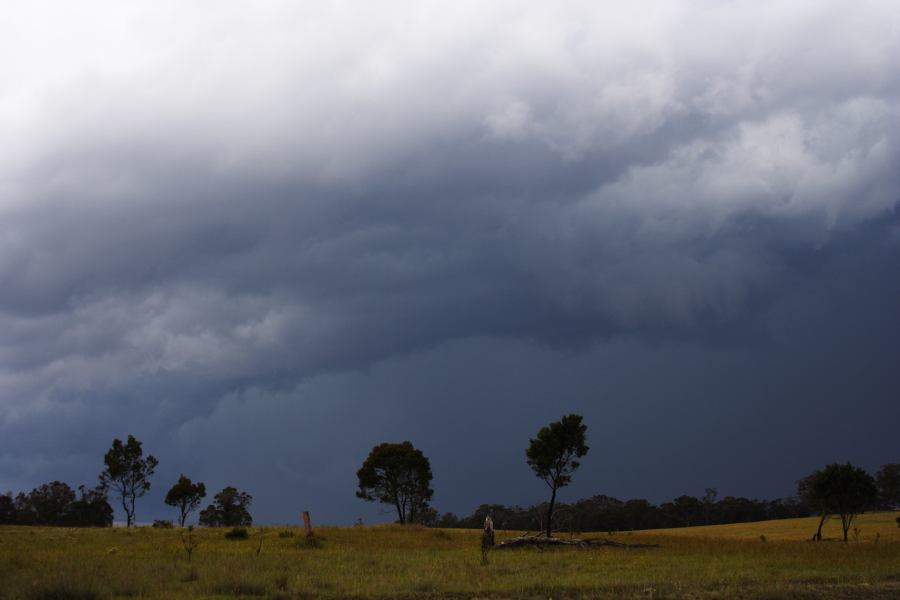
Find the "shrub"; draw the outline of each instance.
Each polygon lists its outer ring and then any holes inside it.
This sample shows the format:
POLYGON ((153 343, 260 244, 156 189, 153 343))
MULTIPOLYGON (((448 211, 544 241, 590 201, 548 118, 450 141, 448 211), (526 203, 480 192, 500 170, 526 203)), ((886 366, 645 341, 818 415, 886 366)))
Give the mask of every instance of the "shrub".
POLYGON ((169 529, 173 528, 173 523, 169 520, 160 520, 158 519, 153 521, 152 527, 162 529, 169 529))
POLYGON ((248 530, 243 527, 233 527, 231 530, 225 533, 225 539, 238 540, 247 539, 249 536, 248 530))

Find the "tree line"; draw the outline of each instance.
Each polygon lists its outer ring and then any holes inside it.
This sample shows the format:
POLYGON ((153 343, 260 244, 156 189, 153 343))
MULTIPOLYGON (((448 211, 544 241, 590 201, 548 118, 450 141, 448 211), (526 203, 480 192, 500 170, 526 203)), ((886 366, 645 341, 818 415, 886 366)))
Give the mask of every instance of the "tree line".
MULTIPOLYGON (((387 504, 397 511, 397 522, 444 527, 479 528, 489 515, 498 529, 542 530, 548 538, 556 531, 614 531, 721 524, 818 515, 820 519, 814 539, 821 539, 822 524, 832 516, 840 518, 845 539, 856 515, 866 510, 900 508, 900 464, 885 464, 874 476, 849 464, 831 464, 798 481, 797 496, 768 501, 729 496, 719 499, 717 489, 708 487, 701 498, 685 495, 657 506, 644 499, 621 500, 601 494, 569 504, 556 502, 559 490, 569 484, 582 459, 588 452, 586 428, 581 415, 568 415, 541 428, 525 449, 525 459, 534 474, 548 486, 550 500, 527 507, 482 504, 472 515, 460 518, 451 513, 439 514, 431 505, 433 476, 428 458, 409 442, 376 444, 357 472, 357 498, 387 504)), ((137 501, 151 489, 151 480, 159 461, 152 455, 144 456, 142 443, 130 434, 125 442, 115 438, 105 456, 97 487, 80 486, 78 495, 66 484, 56 480, 25 493, 0 495, 0 524, 83 526, 111 526, 114 518, 109 493, 120 502, 128 527, 134 526, 137 501)), ((198 514, 200 526, 251 526, 252 496, 229 485, 214 496, 212 502, 198 514)), ((165 503, 177 509, 177 523, 183 527, 190 514, 198 510, 207 494, 204 482, 195 482, 182 474, 166 494, 165 503)))
POLYGON ((873 477, 864 470, 849 464, 831 464, 798 481, 797 495, 770 501, 729 496, 719 499, 716 488, 707 488, 701 498, 685 495, 657 506, 644 499, 621 500, 605 495, 598 495, 569 504, 556 503, 558 491, 569 484, 582 459, 588 452, 586 428, 581 415, 567 415, 540 429, 525 449, 526 461, 533 473, 547 485, 550 493, 549 501, 528 507, 482 504, 472 515, 460 518, 451 513, 441 515, 429 505, 434 493, 430 486, 433 477, 427 457, 409 442, 380 444, 375 446, 358 472, 358 498, 394 506, 399 523, 413 522, 429 526, 452 528, 480 528, 488 516, 499 529, 542 531, 547 538, 555 531, 614 531, 711 525, 820 515, 818 529, 813 539, 821 539, 822 524, 832 515, 841 519, 844 541, 856 515, 866 510, 900 508, 900 464, 886 464, 873 477))
MULTIPOLYGON (((99 484, 94 488, 79 487, 80 497, 65 483, 56 481, 36 487, 29 493, 21 492, 14 497, 12 493, 0 494, 0 524, 88 527, 112 527, 114 511, 109 502, 110 491, 119 502, 126 516, 126 527, 135 525, 137 500, 149 492, 158 461, 153 455, 144 456, 141 442, 130 434, 125 442, 116 437, 104 458, 105 469, 99 475, 99 484)), ((199 523, 203 526, 248 526, 252 524, 252 517, 249 511, 253 496, 228 485, 214 496, 212 503, 199 513, 199 523)), ((205 483, 194 481, 182 474, 166 494, 165 503, 178 511, 178 522, 183 527, 189 515, 198 509, 206 495, 205 483)))

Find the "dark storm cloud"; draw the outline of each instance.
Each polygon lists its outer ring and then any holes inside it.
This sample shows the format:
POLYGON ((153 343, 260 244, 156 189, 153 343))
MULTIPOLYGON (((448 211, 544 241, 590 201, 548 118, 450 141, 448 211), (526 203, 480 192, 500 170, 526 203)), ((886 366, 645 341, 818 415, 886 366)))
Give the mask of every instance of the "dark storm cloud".
MULTIPOLYGON (((1 50, 17 52, 29 69, 1 68, 0 132, 20 143, 0 156, 0 431, 8 444, 0 452, 0 487, 32 484, 66 455, 80 478, 111 437, 133 430, 170 448, 169 461, 214 470, 211 449, 231 438, 259 410, 273 413, 253 430, 309 453, 341 421, 379 424, 372 440, 350 425, 356 444, 332 468, 343 471, 380 437, 405 437, 435 414, 468 415, 477 405, 422 389, 397 411, 418 417, 392 422, 391 390, 366 395, 366 376, 392 360, 407 379, 421 354, 434 378, 449 370, 433 357, 456 352, 530 352, 527 366, 616 358, 636 371, 642 361, 675 359, 684 343, 701 356, 684 367, 699 373, 716 348, 750 352, 748 372, 766 365, 759 347, 784 358, 816 343, 816 326, 798 327, 796 351, 778 335, 809 315, 840 315, 827 330, 852 332, 855 315, 890 317, 890 310, 869 311, 866 294, 834 300, 826 281, 853 276, 856 288, 891 302, 900 296, 886 281, 896 266, 900 146, 900 12, 887 2, 862 2, 850 11, 839 3, 661 2, 632 8, 505 3, 356 8, 229 5, 215 14, 180 4, 142 12, 111 5, 100 28, 89 9, 47 20, 40 7, 18 16, 61 42, 53 47, 7 30, 1 50), (288 444, 277 415, 312 420, 309 437, 288 444), (871 257, 848 270, 842 255, 871 257), (82 434, 59 438, 74 423, 82 434)), ((534 377, 497 366, 504 378, 478 373, 475 397, 493 389, 494 418, 516 410, 556 416, 555 404, 531 394, 517 410, 497 399, 501 379, 517 389, 542 389, 534 377)), ((872 326, 846 343, 887 355, 896 347, 872 326)), ((559 366, 545 395, 566 388, 570 398, 599 381, 584 374, 583 385, 564 383, 566 366, 559 366)), ((240 460, 255 465, 273 448, 246 439, 240 460)), ((879 394, 893 385, 886 369, 876 366, 879 394)), ((731 416, 754 405, 747 393, 736 400, 731 416)), ((607 390, 624 394, 640 379, 632 377, 607 390)), ((708 377, 722 387, 738 371, 708 377)), ((522 418, 525 435, 541 420, 522 418)), ((336 476, 322 475, 322 486, 338 486, 336 476)), ((783 388, 799 384, 784 371, 783 388)), ((472 368, 471 358, 446 359, 472 368)), ((591 416, 591 405, 569 404, 591 416)), ((447 385, 465 395, 466 384, 447 385)))

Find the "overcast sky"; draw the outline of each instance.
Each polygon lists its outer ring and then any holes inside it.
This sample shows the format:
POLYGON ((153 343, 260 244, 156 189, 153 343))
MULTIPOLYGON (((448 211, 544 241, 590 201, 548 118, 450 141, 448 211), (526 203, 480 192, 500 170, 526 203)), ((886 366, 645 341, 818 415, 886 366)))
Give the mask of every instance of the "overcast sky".
POLYGON ((134 434, 161 460, 150 496, 138 503, 138 520, 175 516, 160 500, 180 473, 205 481, 211 493, 232 484, 252 494, 257 522, 296 522, 304 509, 318 522, 380 521, 392 516, 354 497, 356 470, 375 443, 409 439, 433 461, 436 509, 466 515, 482 502, 526 504, 543 500, 547 489, 525 465, 524 447, 542 425, 572 411, 585 416, 591 450, 561 501, 602 493, 661 502, 716 486, 721 494, 771 498, 793 494, 796 480, 828 462, 847 460, 870 469, 900 460, 900 7, 894 1, 720 0, 614 2, 97 2, 34 1, 7 8, 0 23, 0 389, 0 492, 26 490, 53 479, 94 484, 111 439, 134 434))

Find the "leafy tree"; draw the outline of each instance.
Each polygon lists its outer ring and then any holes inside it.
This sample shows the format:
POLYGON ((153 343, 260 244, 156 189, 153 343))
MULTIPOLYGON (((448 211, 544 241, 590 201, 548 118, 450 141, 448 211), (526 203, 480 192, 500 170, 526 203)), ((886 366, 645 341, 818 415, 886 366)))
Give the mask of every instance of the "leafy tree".
POLYGON ((675 518, 682 526, 687 527, 697 523, 699 517, 703 512, 703 503, 695 497, 685 495, 681 495, 674 500, 671 504, 673 514, 675 518))
POLYGON ((526 451, 527 462, 537 476, 551 488, 551 498, 548 507, 546 533, 547 537, 552 536, 552 518, 558 489, 567 485, 571 480, 571 475, 580 465, 579 459, 588 453, 589 447, 585 444, 587 426, 582 423, 582 416, 571 414, 563 417, 560 421, 551 423, 540 430, 536 438, 530 439, 530 444, 526 451))
POLYGON ((718 496, 718 492, 716 488, 705 488, 705 492, 702 498, 704 518, 706 525, 709 525, 711 521, 711 515, 718 496))
POLYGON ((70 521, 73 526, 88 527, 110 527, 113 523, 113 510, 108 501, 106 491, 102 486, 92 489, 88 489, 83 485, 79 487, 80 497, 72 503, 70 511, 70 521))
MULTIPOLYGON (((830 464, 799 482, 806 489, 800 490, 821 508, 821 515, 836 514, 841 518, 844 542, 848 542, 848 531, 855 516, 876 502, 878 493, 875 481, 866 471, 848 463, 844 465, 830 464)), ((824 520, 824 515, 815 538, 821 540, 821 525, 824 520)))
POLYGON ((54 481, 35 488, 28 494, 22 493, 18 494, 15 501, 15 505, 18 521, 23 524, 32 525, 59 526, 68 524, 71 505, 75 498, 75 492, 66 484, 59 481, 54 481))
POLYGON ((150 489, 150 479, 159 461, 152 455, 143 458, 142 443, 129 434, 126 444, 118 439, 114 439, 111 447, 104 457, 106 468, 100 475, 101 486, 106 489, 112 487, 117 493, 127 517, 127 527, 131 527, 134 523, 136 499, 145 495, 150 489))
POLYGON ((900 504, 900 464, 896 463, 883 465, 876 474, 876 480, 879 492, 879 500, 882 508, 891 509, 897 508, 900 504))
POLYGON ((649 528, 655 515, 656 508, 645 499, 632 499, 625 501, 622 507, 624 524, 626 529, 633 530, 644 529, 649 528))
POLYGON ((193 483, 191 479, 181 474, 179 479, 168 492, 165 499, 165 504, 178 508, 179 512, 179 522, 181 527, 184 527, 187 516, 199 507, 203 498, 206 496, 205 484, 201 482, 193 483))
POLYGON ((17 514, 14 501, 11 493, 7 493, 5 494, 0 494, 0 525, 12 524, 16 522, 16 518, 17 514))
POLYGON ((400 443, 383 443, 374 447, 357 473, 358 481, 357 497, 367 501, 375 501, 395 506, 400 524, 415 522, 419 513, 427 510, 429 501, 434 494, 430 486, 433 477, 428 458, 408 441, 400 443))
POLYGON ((798 488, 797 493, 798 498, 820 517, 816 531, 811 540, 817 541, 822 539, 821 533, 824 523, 828 517, 828 507, 824 497, 821 495, 823 491, 818 479, 823 475, 823 470, 818 470, 813 473, 798 481, 797 484, 798 488))
POLYGON ((235 527, 252 525, 252 517, 248 509, 252 502, 252 496, 246 492, 242 492, 233 487, 228 486, 215 495, 213 503, 203 510, 199 516, 200 525, 210 527, 221 527, 226 526, 235 527))

